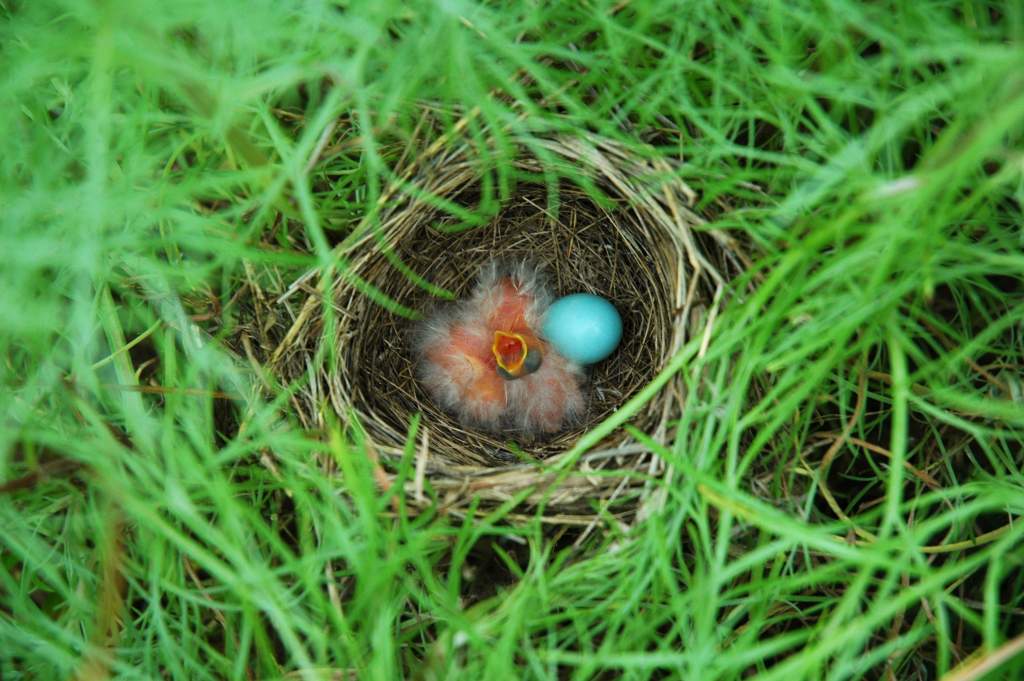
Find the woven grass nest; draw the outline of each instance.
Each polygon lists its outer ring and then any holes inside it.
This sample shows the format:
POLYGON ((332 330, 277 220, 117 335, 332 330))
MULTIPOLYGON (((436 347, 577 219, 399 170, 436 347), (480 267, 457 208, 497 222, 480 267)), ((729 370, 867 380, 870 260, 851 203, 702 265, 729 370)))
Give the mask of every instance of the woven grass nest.
MULTIPOLYGON (((482 194, 481 173, 468 144, 436 143, 404 170, 401 184, 419 191, 399 191, 397 183, 381 196, 379 222, 335 247, 348 268, 325 285, 318 272, 308 272, 262 300, 274 309, 264 316, 281 321, 262 364, 288 385, 297 379, 301 387, 290 402, 306 428, 322 428, 330 419, 357 420, 378 457, 401 457, 407 447, 410 419, 422 413, 416 452, 416 474, 406 489, 411 505, 432 503, 423 490, 429 484, 449 512, 456 512, 476 496, 484 506, 502 503, 523 492, 526 507, 543 503, 545 516, 553 523, 586 523, 601 502, 634 511, 640 496, 630 477, 595 475, 603 469, 638 469, 657 475, 659 462, 620 428, 557 474, 553 470, 583 433, 606 418, 647 384, 686 341, 702 334, 713 298, 747 262, 737 242, 723 233, 702 228, 708 218, 693 210, 699 194, 679 179, 667 161, 642 159, 612 140, 553 137, 521 145, 514 169, 521 179, 487 224, 467 229, 425 196, 434 195, 458 206, 477 207, 482 194), (470 291, 481 268, 493 259, 530 262, 544 269, 556 296, 584 290, 611 299, 623 317, 623 342, 610 358, 587 370, 588 409, 583 422, 546 440, 524 443, 467 428, 434 404, 417 380, 410 339, 413 320, 367 295, 368 285, 418 316, 426 315, 446 296, 461 299, 470 291), (325 341, 336 345, 338 359, 336 372, 316 360, 325 341), (530 179, 552 173, 580 178, 557 182, 557 201, 551 203, 551 186, 530 179), (334 300, 333 332, 324 333, 323 292, 334 300)), ((665 436, 682 400, 684 387, 674 378, 629 421, 647 433, 665 436)), ((252 332, 255 325, 241 325, 242 333, 252 332)))

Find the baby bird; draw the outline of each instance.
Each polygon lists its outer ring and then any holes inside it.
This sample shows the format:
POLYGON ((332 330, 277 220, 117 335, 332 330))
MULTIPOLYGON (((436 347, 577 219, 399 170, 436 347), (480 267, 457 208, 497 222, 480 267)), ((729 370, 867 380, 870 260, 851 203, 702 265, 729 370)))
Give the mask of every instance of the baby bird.
POLYGON ((436 313, 419 326, 415 340, 419 379, 434 400, 465 424, 496 433, 517 433, 527 439, 559 431, 579 417, 584 409, 581 368, 558 354, 539 335, 542 317, 552 299, 540 273, 528 264, 507 265, 491 263, 484 268, 470 297, 453 308, 436 313))

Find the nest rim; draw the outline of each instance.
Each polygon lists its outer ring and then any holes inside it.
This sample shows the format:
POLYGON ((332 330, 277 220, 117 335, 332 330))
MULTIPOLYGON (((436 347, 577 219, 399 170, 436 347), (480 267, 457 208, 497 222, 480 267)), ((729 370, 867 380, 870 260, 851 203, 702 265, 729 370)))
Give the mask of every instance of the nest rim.
MULTIPOLYGON (((327 282, 337 319, 330 341, 339 349, 336 373, 310 362, 314 355, 322 356, 323 320, 317 313, 324 296, 309 286, 320 270, 303 273, 273 303, 287 308, 291 322, 268 361, 269 369, 287 383, 304 376, 308 379, 293 403, 304 426, 319 429, 333 416, 356 421, 381 454, 401 456, 407 451, 410 419, 421 414, 415 480, 410 481, 412 496, 422 504, 425 477, 437 493, 448 495, 454 503, 475 495, 497 504, 530 487, 526 502, 546 506, 545 514, 569 519, 575 511, 589 517, 595 500, 629 497, 618 476, 594 476, 602 469, 639 469, 656 475, 663 464, 623 428, 613 430, 569 466, 575 474, 558 476, 557 490, 546 489, 554 469, 579 453, 575 447, 594 426, 606 420, 649 383, 701 328, 713 299, 748 262, 738 242, 726 234, 706 228, 707 220, 695 210, 697 195, 663 159, 648 160, 612 140, 554 137, 543 139, 544 159, 523 145, 513 167, 525 177, 542 177, 554 157, 584 175, 591 187, 563 176, 558 185, 559 215, 549 213, 550 185, 521 182, 486 226, 460 232, 456 219, 420 197, 434 195, 470 206, 483 175, 468 145, 432 146, 433 155, 416 159, 403 177, 418 186, 415 195, 393 186, 381 197, 379 223, 338 245, 335 250, 346 262, 345 274, 327 282), (541 266, 551 270, 556 295, 579 291, 601 294, 626 309, 621 359, 595 369, 587 385, 592 396, 615 381, 626 386, 614 399, 599 399, 582 422, 539 445, 513 446, 494 435, 464 426, 431 402, 417 382, 402 318, 365 295, 365 283, 421 315, 434 306, 425 303, 441 291, 445 299, 465 295, 484 254, 492 252, 496 233, 508 238, 498 257, 511 260, 533 252, 541 266), (560 235, 576 239, 599 223, 607 228, 576 253, 598 246, 620 258, 604 271, 619 275, 633 266, 632 276, 604 277, 610 286, 595 284, 595 252, 588 258, 543 257, 560 235), (364 368, 397 357, 407 373, 381 390, 373 384, 381 375, 364 368), (440 257, 445 261, 443 274, 431 271, 429 281, 418 275, 424 262, 440 257), (452 258, 450 244, 461 240, 466 247, 452 258), (629 298, 643 303, 633 310, 629 298)), ((665 434, 685 391, 678 375, 632 415, 632 424, 659 437, 665 434)))

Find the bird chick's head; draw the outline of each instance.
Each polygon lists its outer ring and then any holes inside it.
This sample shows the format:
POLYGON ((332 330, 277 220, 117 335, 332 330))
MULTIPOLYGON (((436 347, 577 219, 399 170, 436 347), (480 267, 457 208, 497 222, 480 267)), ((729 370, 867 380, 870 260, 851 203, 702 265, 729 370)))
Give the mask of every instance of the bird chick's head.
POLYGON ((540 367, 542 360, 542 352, 538 341, 523 334, 495 330, 492 352, 497 366, 498 375, 507 380, 511 380, 525 376, 534 372, 540 367))

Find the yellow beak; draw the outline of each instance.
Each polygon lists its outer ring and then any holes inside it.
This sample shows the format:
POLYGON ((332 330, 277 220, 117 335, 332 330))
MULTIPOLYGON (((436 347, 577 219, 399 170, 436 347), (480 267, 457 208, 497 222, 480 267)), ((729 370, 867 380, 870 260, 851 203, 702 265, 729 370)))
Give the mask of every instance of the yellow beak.
POLYGON ((500 370, 512 378, 519 377, 523 373, 530 351, 526 340, 521 334, 501 331, 496 331, 494 335, 494 341, 492 345, 492 353, 500 370))
POLYGON ((508 380, 516 379, 534 372, 540 367, 542 360, 542 354, 539 343, 535 338, 512 332, 496 331, 492 348, 492 353, 495 359, 499 375, 508 380))

